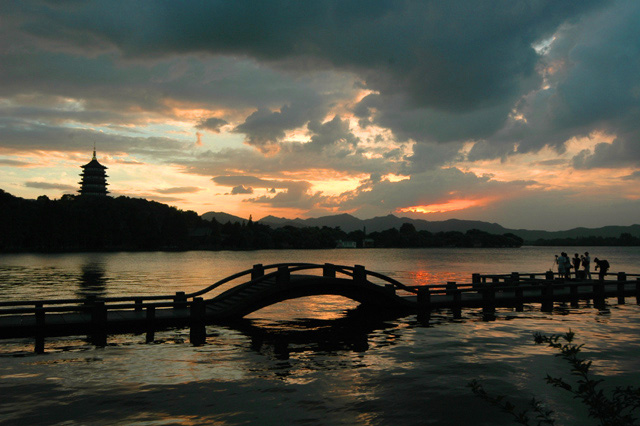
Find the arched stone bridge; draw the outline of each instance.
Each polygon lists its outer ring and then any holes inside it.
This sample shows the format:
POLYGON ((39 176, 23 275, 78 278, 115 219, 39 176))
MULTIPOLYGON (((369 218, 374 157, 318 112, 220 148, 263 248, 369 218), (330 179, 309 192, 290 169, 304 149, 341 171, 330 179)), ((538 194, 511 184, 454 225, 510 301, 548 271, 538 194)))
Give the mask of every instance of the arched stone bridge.
POLYGON ((219 286, 227 283, 226 279, 198 292, 186 296, 192 297, 205 296, 206 316, 215 319, 228 319, 239 318, 270 305, 291 299, 317 295, 339 295, 356 301, 365 306, 374 306, 388 309, 413 307, 416 301, 397 295, 396 290, 403 290, 408 293, 416 293, 416 289, 407 286, 387 276, 370 271, 359 265, 353 267, 325 264, 288 263, 264 266, 259 264, 240 274, 251 275, 249 280, 213 297, 207 299, 206 295, 219 286), (382 284, 372 283, 366 275, 378 278, 382 284), (310 274, 321 269, 322 274, 310 274))

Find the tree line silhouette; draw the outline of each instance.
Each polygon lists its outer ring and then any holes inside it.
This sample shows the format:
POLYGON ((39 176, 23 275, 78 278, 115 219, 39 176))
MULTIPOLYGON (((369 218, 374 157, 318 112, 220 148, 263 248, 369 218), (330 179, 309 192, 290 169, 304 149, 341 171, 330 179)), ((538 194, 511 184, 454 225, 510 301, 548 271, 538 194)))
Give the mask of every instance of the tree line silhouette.
POLYGON ((273 229, 267 225, 251 221, 219 223, 215 219, 210 221, 203 219, 194 211, 185 211, 157 202, 121 196, 116 198, 108 197, 65 195, 54 201, 43 195, 34 200, 18 198, 0 189, 0 252, 51 252, 141 250, 191 250, 195 249, 216 250, 295 249, 335 248, 340 240, 355 242, 358 247, 404 248, 415 247, 520 247, 524 241, 513 234, 495 235, 480 231, 430 233, 426 231, 417 231, 412 224, 406 223, 399 228, 366 234, 363 229, 347 233, 337 227, 297 227, 289 226, 273 229))
POLYGON ((640 246, 640 238, 636 237, 629 233, 623 233, 618 237, 606 237, 588 236, 573 238, 539 239, 529 244, 536 246, 640 246))

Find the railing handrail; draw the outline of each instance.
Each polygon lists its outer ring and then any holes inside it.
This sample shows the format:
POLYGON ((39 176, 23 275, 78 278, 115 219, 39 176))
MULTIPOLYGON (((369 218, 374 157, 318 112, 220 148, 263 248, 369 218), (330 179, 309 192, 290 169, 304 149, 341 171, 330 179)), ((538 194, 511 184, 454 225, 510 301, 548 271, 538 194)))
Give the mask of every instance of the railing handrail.
MULTIPOLYGON (((446 285, 432 285, 407 287, 407 291, 417 293, 418 289, 428 289, 431 294, 445 294, 449 292, 470 293, 481 293, 482 291, 492 289, 496 291, 533 290, 541 290, 547 285, 567 287, 591 287, 601 282, 597 281, 585 282, 557 282, 549 281, 547 282, 541 282, 534 285, 530 284, 526 285, 520 284, 496 287, 489 285, 480 286, 466 283, 457 284, 456 288, 446 288, 446 285)), ((0 309, 0 314, 34 314, 38 309, 48 312, 91 312, 93 306, 89 304, 78 304, 76 305, 62 306, 38 307, 34 306, 8 309, 0 309)), ((152 306, 157 308, 162 307, 175 307, 176 302, 173 301, 169 302, 159 302, 140 304, 133 303, 117 304, 111 304, 107 306, 111 310, 139 310, 152 306)), ((277 271, 261 276, 252 281, 256 282, 277 275, 277 271)), ((185 308, 189 307, 195 302, 192 300, 186 300, 181 302, 185 308)), ((613 285, 616 283, 610 282, 602 282, 603 285, 613 285)), ((84 298, 78 301, 84 302, 84 298)), ((631 281, 626 284, 632 284, 631 281)))
MULTIPOLYGON (((78 299, 52 299, 17 301, 0 301, 0 307, 17 307, 14 309, 35 309, 27 306, 44 305, 68 305, 69 310, 77 310, 90 305, 92 301, 102 301, 106 303, 119 302, 151 302, 168 301, 157 305, 170 305, 176 300, 176 294, 166 294, 168 295, 101 297, 78 299), (16 308, 24 305, 26 308, 16 308)), ((320 269, 330 266, 337 273, 353 277, 357 266, 350 266, 326 263, 322 264, 299 262, 291 262, 289 263, 278 263, 266 265, 260 265, 264 274, 246 283, 258 282, 277 275, 279 268, 286 267, 291 272, 315 269, 320 269), (268 273, 264 272, 273 268, 275 271, 268 273)), ((392 284, 395 288, 416 294, 419 288, 427 288, 431 289, 442 288, 446 290, 447 284, 431 284, 424 286, 409 286, 380 273, 364 269, 365 276, 371 276, 392 284)), ((253 267, 224 278, 198 291, 182 294, 183 298, 194 298, 207 293, 225 284, 252 273, 255 269, 253 267)), ((514 274, 476 274, 481 278, 503 278, 507 284, 514 274)), ((518 273, 520 282, 530 282, 532 276, 546 276, 547 272, 541 273, 518 273)), ((480 283, 457 283, 458 287, 462 286, 468 287, 470 291, 476 291, 478 285, 489 286, 498 283, 488 282, 480 283)), ((627 278, 640 277, 640 274, 625 273, 627 278)), ((620 272, 607 272, 605 276, 618 276, 620 272)), ((592 281, 577 285, 589 286, 598 281, 592 281)), ((1 309, 0 314, 7 314, 12 309, 1 309)), ((543 279, 536 286, 548 281, 543 279)), ((563 285, 573 285, 569 281, 563 285)), ((500 289, 506 289, 503 284, 500 289)), ((145 307, 153 304, 146 303, 145 307)))

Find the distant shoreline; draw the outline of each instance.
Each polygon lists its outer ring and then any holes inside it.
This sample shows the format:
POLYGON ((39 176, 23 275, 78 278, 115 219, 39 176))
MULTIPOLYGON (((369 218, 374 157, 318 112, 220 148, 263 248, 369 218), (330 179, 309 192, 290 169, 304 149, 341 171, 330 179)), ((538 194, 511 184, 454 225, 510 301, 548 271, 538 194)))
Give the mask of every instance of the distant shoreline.
POLYGON ((532 244, 524 244, 519 247, 372 247, 340 248, 272 248, 250 249, 213 249, 201 248, 179 249, 128 249, 124 248, 118 249, 104 249, 88 250, 28 251, 24 250, 6 251, 0 251, 0 256, 7 255, 33 254, 41 255, 52 254, 50 255, 62 254, 119 253, 181 253, 202 251, 203 252, 237 252, 280 251, 309 251, 332 250, 340 251, 361 250, 394 250, 398 249, 405 250, 456 250, 460 249, 483 250, 511 250, 529 247, 547 247, 552 248, 561 247, 570 252, 572 248, 581 249, 596 247, 609 247, 613 248, 636 247, 639 246, 619 245, 606 245, 601 246, 589 245, 554 245, 532 244))

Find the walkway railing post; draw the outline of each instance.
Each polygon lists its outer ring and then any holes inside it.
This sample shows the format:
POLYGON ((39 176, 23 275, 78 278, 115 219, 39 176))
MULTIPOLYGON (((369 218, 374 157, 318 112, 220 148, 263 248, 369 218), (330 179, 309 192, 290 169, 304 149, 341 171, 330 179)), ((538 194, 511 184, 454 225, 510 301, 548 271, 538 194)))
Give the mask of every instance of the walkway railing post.
POLYGON ((620 281, 625 281, 627 280, 625 272, 618 272, 617 276, 617 280, 620 281))
POLYGON ((495 314, 496 307, 495 300, 495 287, 491 285, 487 285, 482 291, 483 311, 483 316, 487 319, 492 318, 495 314))
POLYGON ((353 279, 356 284, 365 284, 366 282, 366 270, 364 266, 360 265, 355 265, 354 268, 353 275, 353 279))
POLYGON ((323 266, 323 277, 331 278, 335 278, 336 276, 336 272, 335 267, 333 264, 329 263, 325 263, 323 266))
POLYGON ((481 277, 479 273, 473 273, 472 276, 472 283, 474 288, 476 288, 476 285, 481 284, 481 277))
POLYGON ((574 284, 570 286, 570 306, 573 308, 577 308, 579 305, 579 286, 574 284))
POLYGON ((522 312, 524 307, 523 295, 523 291, 522 287, 519 286, 515 288, 514 293, 516 301, 515 302, 515 311, 518 312, 522 312))
POLYGON ((96 346, 106 346, 107 340, 107 309, 103 300, 94 302, 91 312, 91 341, 96 346))
POLYGON ((636 304, 640 305, 640 278, 637 278, 636 281, 636 290, 635 288, 636 294, 636 304))
POLYGON ((605 308, 605 286, 604 282, 596 281, 593 286, 593 300, 595 308, 601 310, 605 308))
POLYGON ((88 295, 86 297, 85 296, 84 305, 88 307, 92 307, 94 305, 96 298, 96 296, 94 295, 88 295))
POLYGON ((203 345, 206 341, 206 323, 205 319, 206 307, 202 297, 195 297, 192 302, 190 308, 190 341, 195 346, 203 345))
POLYGON ((552 281, 554 279, 554 275, 553 271, 547 271, 545 274, 545 280, 550 281, 552 281))
POLYGON ((541 311, 546 312, 551 312, 553 309, 554 296, 553 291, 554 293, 553 283, 549 282, 542 287, 541 293, 542 291, 542 296, 541 311))
POLYGON ((455 292, 457 288, 457 283, 455 282, 447 282, 446 287, 446 295, 453 295, 455 292))
POLYGON ((428 287, 419 287, 417 290, 417 300, 418 306, 422 309, 428 309, 430 306, 431 300, 431 296, 430 291, 428 287))
POLYGON ((279 266, 276 278, 276 283, 279 285, 288 285, 290 281, 290 271, 288 267, 286 266, 279 266))
POLYGON ((512 272, 511 275, 511 283, 514 284, 519 282, 520 281, 519 272, 512 272))
POLYGON ((264 268, 262 264, 254 264, 251 273, 251 280, 254 280, 263 276, 264 276, 264 268))
POLYGON ((44 353, 45 349, 45 311, 42 302, 36 302, 35 307, 35 319, 36 327, 35 334, 35 345, 34 349, 35 353, 40 354, 44 353))
POLYGON ((617 300, 618 304, 625 304, 625 289, 626 283, 624 282, 618 282, 617 285, 617 300))
POLYGON ((453 291, 453 297, 452 312, 454 319, 460 319, 462 315, 461 314, 462 309, 461 302, 461 294, 462 294, 461 290, 457 289, 453 291))
POLYGON ((151 343, 155 341, 155 306, 147 306, 146 311, 146 343, 151 343))
POLYGON ((186 295, 184 291, 180 291, 176 293, 174 297, 174 309, 186 309, 187 307, 187 299, 186 295))
POLYGON ((428 287, 419 287, 417 290, 417 294, 418 312, 417 319, 421 324, 425 326, 429 326, 430 321, 431 305, 431 296, 430 291, 428 287))

